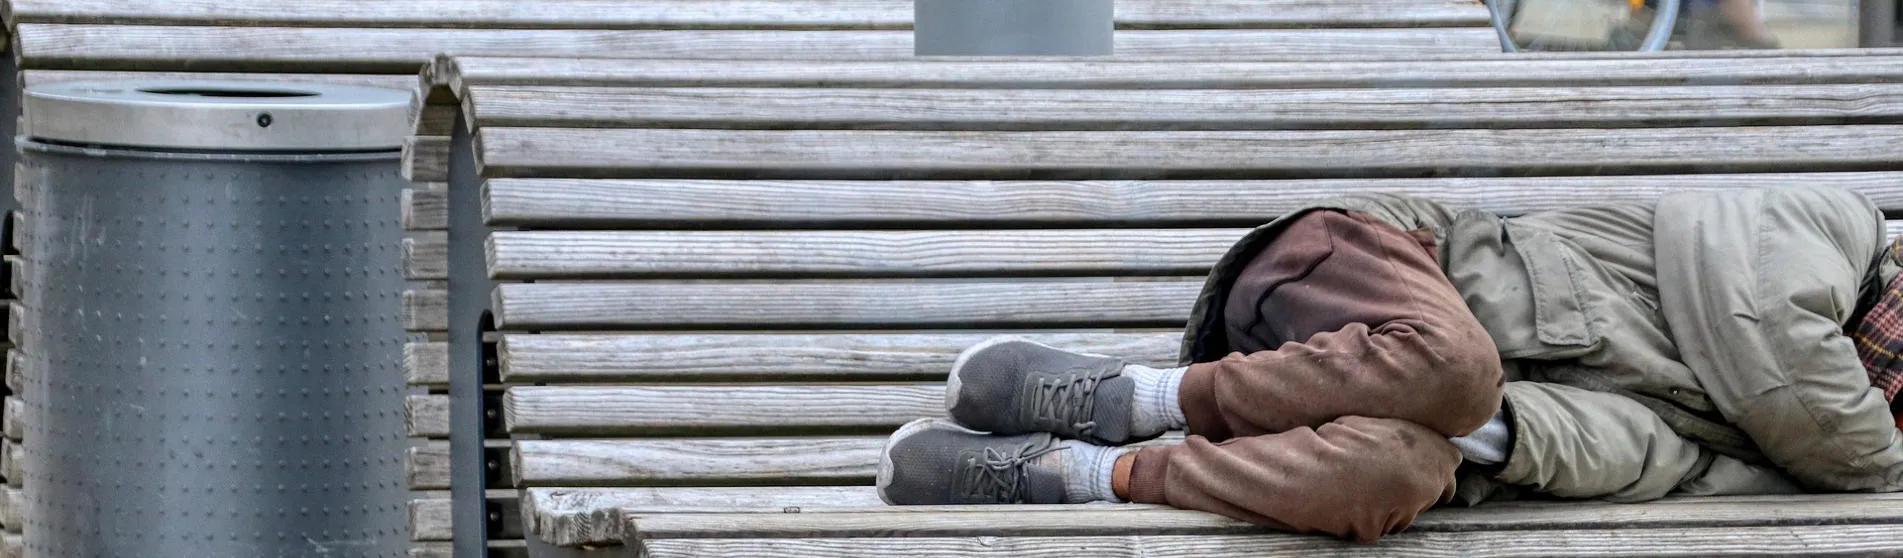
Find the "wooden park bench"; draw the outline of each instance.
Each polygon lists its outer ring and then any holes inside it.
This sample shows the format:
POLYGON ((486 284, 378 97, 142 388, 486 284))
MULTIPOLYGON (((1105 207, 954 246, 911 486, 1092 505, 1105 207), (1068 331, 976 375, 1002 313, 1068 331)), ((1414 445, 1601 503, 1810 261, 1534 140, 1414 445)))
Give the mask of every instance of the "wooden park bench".
MULTIPOLYGON (((82 80, 143 79, 229 79, 320 82, 412 89, 418 71, 439 53, 532 56, 870 58, 911 56, 911 0, 444 0, 373 2, 361 0, 4 0, 9 52, 0 74, 9 97, 0 101, 0 136, 12 138, 19 85, 82 80)), ((1499 50, 1484 7, 1474 0, 1119 0, 1117 53, 1126 58, 1250 58, 1286 56, 1479 53, 1499 50)), ((410 480, 420 496, 412 506, 418 555, 446 555, 450 528, 447 518, 449 469, 444 439, 448 437, 445 376, 412 375, 419 391, 410 403, 412 435, 425 440, 412 454, 410 480)), ((418 233, 408 246, 418 287, 411 300, 424 307, 443 299, 442 188, 422 185, 413 192, 404 223, 418 233)), ((426 309, 410 324, 419 336, 408 352, 410 370, 435 370, 445 360, 444 324, 426 309)), ((497 517, 515 517, 517 507, 514 489, 489 493, 497 517)), ((497 551, 520 554, 522 543, 507 529, 492 533, 497 551)), ((0 525, 17 534, 21 523, 0 498, 0 525)), ((425 136, 411 152, 446 152, 447 142, 425 136)), ((422 184, 440 184, 444 179, 423 164, 422 184)))
MULTIPOLYGON (((1645 200, 1673 191, 1823 183, 1858 190, 1903 217, 1903 50, 1744 57, 1550 55, 1427 61, 1167 62, 1079 60, 715 61, 448 57, 430 71, 462 110, 442 124, 460 128, 448 157, 450 220, 475 226, 446 249, 450 265, 480 264, 493 285, 453 283, 453 295, 475 287, 478 308, 450 325, 482 332, 476 373, 501 392, 497 428, 511 438, 491 455, 491 486, 520 489, 520 530, 537 556, 1143 556, 1380 555, 1894 554, 1903 551, 1898 495, 1853 495, 1672 499, 1648 504, 1514 503, 1428 512, 1412 530, 1370 546, 1265 531, 1207 514, 1130 505, 924 508, 882 507, 870 485, 884 436, 905 420, 942 414, 943 375, 960 349, 1002 331, 1157 365, 1175 362, 1179 333, 1208 266, 1245 230, 1314 198, 1356 192, 1399 192, 1507 214, 1601 202, 1645 200)), ((417 360, 415 374, 449 378, 441 357, 417 360)))

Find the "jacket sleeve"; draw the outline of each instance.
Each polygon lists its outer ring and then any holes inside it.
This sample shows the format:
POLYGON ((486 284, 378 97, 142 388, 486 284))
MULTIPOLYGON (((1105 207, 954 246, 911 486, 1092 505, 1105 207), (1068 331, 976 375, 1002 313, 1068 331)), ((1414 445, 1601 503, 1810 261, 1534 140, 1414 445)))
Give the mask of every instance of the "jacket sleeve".
POLYGON ((1853 344, 1843 331, 1884 238, 1882 215, 1862 196, 1842 190, 1815 188, 1781 188, 1764 190, 1675 194, 1661 200, 1656 226, 1661 304, 1684 359, 1724 417, 1749 435, 1768 459, 1810 488, 1849 491, 1894 491, 1903 488, 1903 449, 1885 398, 1871 387, 1853 344))
POLYGON ((1775 471, 1750 465, 1706 450, 1679 437, 1663 420, 1642 404, 1624 396, 1547 383, 1520 381, 1506 384, 1506 401, 1512 416, 1513 443, 1511 456, 1497 477, 1502 482, 1529 487, 1540 492, 1567 498, 1599 498, 1621 502, 1647 501, 1676 492, 1704 495, 1795 493, 1799 490, 1775 471))

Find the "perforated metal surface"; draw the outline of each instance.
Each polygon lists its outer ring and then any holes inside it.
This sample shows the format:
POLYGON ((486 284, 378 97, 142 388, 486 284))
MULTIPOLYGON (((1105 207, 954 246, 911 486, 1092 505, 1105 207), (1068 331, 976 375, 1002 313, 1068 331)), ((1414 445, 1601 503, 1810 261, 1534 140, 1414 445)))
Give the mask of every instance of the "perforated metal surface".
POLYGON ((85 150, 28 143, 23 157, 29 200, 25 246, 27 323, 22 349, 36 371, 28 381, 26 548, 44 557, 401 557, 406 543, 403 408, 399 191, 397 154, 330 156, 246 156, 85 150))

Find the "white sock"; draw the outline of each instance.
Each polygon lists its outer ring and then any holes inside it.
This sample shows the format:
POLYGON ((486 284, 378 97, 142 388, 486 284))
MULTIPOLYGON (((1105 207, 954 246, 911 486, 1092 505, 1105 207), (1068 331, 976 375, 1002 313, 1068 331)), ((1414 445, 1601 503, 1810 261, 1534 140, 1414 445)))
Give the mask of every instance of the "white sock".
POLYGON ((1450 438, 1450 442, 1459 449, 1464 459, 1474 463, 1489 465, 1505 462, 1508 458, 1507 454, 1512 442, 1512 432, 1504 417, 1504 413, 1498 413, 1479 429, 1465 436, 1450 438))
POLYGON ((1126 365, 1121 373, 1136 382, 1133 396, 1132 435, 1142 437, 1153 436, 1171 430, 1179 430, 1187 427, 1187 422, 1180 404, 1179 396, 1181 383, 1187 368, 1158 369, 1137 365, 1126 365))
POLYGON ((1119 503, 1124 501, 1115 496, 1112 485, 1115 464, 1119 456, 1135 450, 1131 448, 1098 446, 1075 440, 1066 440, 1058 445, 1064 449, 1047 455, 1061 460, 1064 471, 1067 503, 1086 503, 1096 501, 1119 503))

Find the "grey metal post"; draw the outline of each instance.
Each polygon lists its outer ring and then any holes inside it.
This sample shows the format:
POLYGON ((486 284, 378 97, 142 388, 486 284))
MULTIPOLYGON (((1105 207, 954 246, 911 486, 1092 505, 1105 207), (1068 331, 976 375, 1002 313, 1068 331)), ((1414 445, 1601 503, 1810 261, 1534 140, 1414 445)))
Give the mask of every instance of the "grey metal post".
POLYGON ((480 180, 476 172, 471 133, 463 118, 457 118, 451 141, 449 177, 449 316, 451 423, 451 485, 454 556, 475 558, 486 556, 489 525, 485 490, 488 485, 488 460, 484 450, 485 426, 483 385, 486 368, 483 355, 482 324, 494 284, 486 275, 483 244, 488 231, 481 214, 480 180))
POLYGON ((1861 12, 1859 41, 1860 47, 1875 48, 1894 46, 1896 39, 1895 35, 1898 25, 1897 18, 1898 0, 1862 0, 1860 7, 1861 12))
POLYGON ((915 56, 997 56, 1020 55, 1077 56, 1107 56, 1113 54, 1114 13, 1112 0, 915 0, 915 56))

